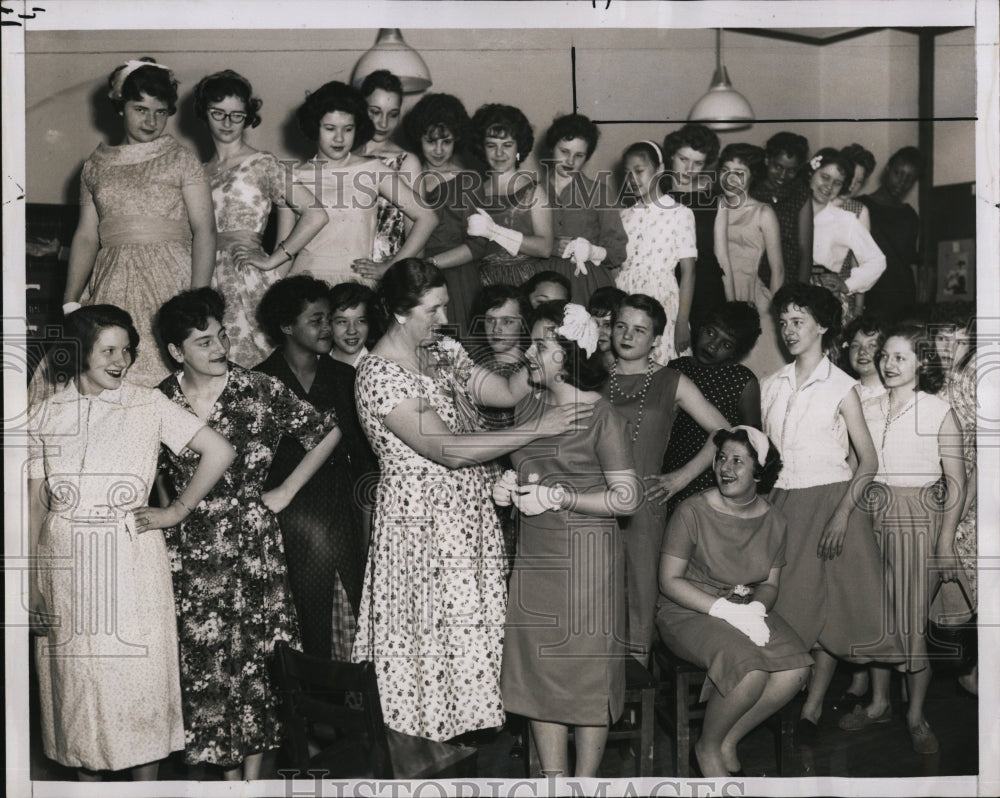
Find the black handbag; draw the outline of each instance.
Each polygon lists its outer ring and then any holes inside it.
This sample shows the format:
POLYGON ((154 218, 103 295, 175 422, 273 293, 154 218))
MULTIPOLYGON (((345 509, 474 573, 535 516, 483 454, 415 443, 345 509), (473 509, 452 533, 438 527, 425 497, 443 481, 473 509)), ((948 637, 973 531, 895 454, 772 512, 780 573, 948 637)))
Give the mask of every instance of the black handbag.
MULTIPOLYGON (((970 619, 962 623, 954 624, 941 623, 933 620, 929 622, 926 640, 929 660, 933 663, 951 663, 970 667, 978 661, 977 613, 962 581, 958 579, 957 584, 971 613, 970 619)), ((932 606, 944 582, 939 581, 931 597, 930 604, 932 606)))

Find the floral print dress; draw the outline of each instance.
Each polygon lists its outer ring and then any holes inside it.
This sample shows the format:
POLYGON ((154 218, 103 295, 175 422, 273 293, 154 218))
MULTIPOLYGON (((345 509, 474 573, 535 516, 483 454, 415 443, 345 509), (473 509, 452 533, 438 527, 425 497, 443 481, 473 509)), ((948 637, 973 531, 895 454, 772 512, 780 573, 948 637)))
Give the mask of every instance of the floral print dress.
POLYGON ((359 419, 381 464, 371 541, 352 660, 375 662, 385 724, 396 731, 441 741, 469 731, 498 726, 504 721, 499 685, 506 598, 506 555, 499 523, 491 498, 492 482, 479 464, 451 469, 428 459, 411 449, 386 426, 383 419, 398 405, 409 398, 428 403, 453 433, 467 432, 474 423, 475 409, 465 389, 473 363, 463 348, 451 338, 429 348, 438 365, 435 379, 410 371, 371 352, 359 365, 356 386, 359 419))
MULTIPOLYGON (((309 451, 336 425, 333 413, 321 414, 275 378, 230 364, 227 383, 206 421, 232 444, 238 455, 217 484, 185 521, 168 532, 179 637, 187 763, 210 762, 227 768, 241 763, 248 755, 280 746, 282 734, 277 715, 278 698, 268 679, 267 661, 279 641, 298 644, 297 622, 287 581, 285 558, 276 517, 261 501, 260 494, 282 434, 291 435, 309 451)), ((178 454, 167 452, 167 471, 178 494, 188 486, 200 459, 188 449, 178 454)), ((192 411, 175 374, 163 381, 159 388, 172 402, 192 411)))
MULTIPOLYGON (((380 263, 394 256, 402 246, 406 237, 405 222, 406 217, 400 208, 384 197, 379 196, 377 203, 378 211, 376 232, 373 247, 372 260, 380 263)), ((394 171, 398 173, 408 152, 402 152, 377 156, 383 163, 394 171)))

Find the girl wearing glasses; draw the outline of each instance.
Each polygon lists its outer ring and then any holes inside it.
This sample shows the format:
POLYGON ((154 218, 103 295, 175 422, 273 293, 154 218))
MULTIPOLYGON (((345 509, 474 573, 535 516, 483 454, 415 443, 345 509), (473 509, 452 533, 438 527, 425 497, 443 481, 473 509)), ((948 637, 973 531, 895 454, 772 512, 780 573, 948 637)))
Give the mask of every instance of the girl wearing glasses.
POLYGON ((272 348, 255 319, 256 307, 267 289, 291 267, 291 254, 305 247, 328 221, 326 215, 307 186, 292 186, 290 176, 274 155, 259 151, 246 142, 246 131, 260 124, 259 110, 263 101, 253 96, 251 82, 230 69, 204 77, 194 88, 196 115, 206 123, 215 147, 215 154, 206 165, 210 180, 217 232, 216 269, 213 283, 226 299, 225 327, 232 343, 230 359, 247 369, 266 359, 272 348), (261 248, 262 235, 273 204, 289 208, 298 217, 286 238, 276 245, 270 255, 261 248))
MULTIPOLYGON (((178 84, 171 70, 148 59, 127 61, 110 74, 108 95, 124 126, 124 141, 116 147, 101 143, 84 165, 81 179, 80 218, 71 246, 63 308, 68 314, 82 305, 113 304, 126 310, 134 320, 141 340, 152 341, 151 319, 159 306, 178 291, 209 285, 215 264, 215 231, 208 181, 197 157, 164 131, 169 117, 176 112, 178 84)), ((128 373, 128 381, 154 388, 170 372, 151 345, 140 350, 128 373)))

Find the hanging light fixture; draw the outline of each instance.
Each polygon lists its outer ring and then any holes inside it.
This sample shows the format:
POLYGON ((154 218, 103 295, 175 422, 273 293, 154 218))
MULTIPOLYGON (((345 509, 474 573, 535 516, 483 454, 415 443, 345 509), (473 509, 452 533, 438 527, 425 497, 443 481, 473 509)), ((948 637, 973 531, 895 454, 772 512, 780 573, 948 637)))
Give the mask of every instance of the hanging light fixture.
POLYGON ((695 103, 688 116, 688 121, 701 123, 716 131, 726 131, 744 129, 751 126, 755 118, 753 110, 746 98, 733 88, 722 59, 722 29, 716 29, 716 68, 708 92, 695 103))
POLYGON ((419 54, 406 44, 399 29, 380 29, 374 46, 361 57, 355 66, 352 76, 352 82, 355 87, 359 87, 365 78, 374 71, 382 69, 390 71, 400 79, 404 93, 413 93, 425 91, 432 83, 428 68, 419 54))

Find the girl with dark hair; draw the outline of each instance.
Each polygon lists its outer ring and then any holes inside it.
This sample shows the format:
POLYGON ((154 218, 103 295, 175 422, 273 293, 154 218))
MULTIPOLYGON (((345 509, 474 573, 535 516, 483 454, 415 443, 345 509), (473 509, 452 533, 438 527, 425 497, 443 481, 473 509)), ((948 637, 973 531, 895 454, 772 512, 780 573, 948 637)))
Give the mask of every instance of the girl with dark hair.
MULTIPOLYGON (((926 637, 929 617, 937 611, 960 607, 969 612, 961 597, 946 597, 950 591, 958 592, 957 580, 965 581, 955 546, 955 534, 966 499, 966 473, 961 428, 948 402, 934 395, 941 387, 945 378, 937 363, 932 340, 923 326, 910 324, 888 330, 878 358, 879 369, 888 391, 885 395, 869 400, 864 406, 864 418, 877 445, 878 471, 869 504, 883 555, 896 628, 900 630, 904 650, 908 703, 906 719, 914 751, 921 754, 936 754, 939 743, 924 715, 924 704, 932 674, 927 654, 926 637), (943 476, 944 493, 935 493, 943 476), (936 586, 945 582, 939 594, 936 586)), ((888 699, 891 673, 887 667, 872 670, 872 703, 841 719, 841 729, 854 730, 890 720, 893 712, 888 699)))
POLYGON ((548 195, 553 205, 553 223, 554 241, 549 268, 564 274, 571 282, 571 300, 582 305, 596 289, 615 285, 612 270, 619 268, 626 257, 626 236, 619 213, 613 206, 607 185, 592 180, 581 171, 597 147, 599 128, 587 117, 576 113, 557 117, 544 136, 544 154, 548 177, 547 184, 548 195))
POLYGON ((810 281, 831 291, 838 297, 842 307, 842 323, 848 322, 859 312, 863 303, 860 297, 872 287, 886 269, 886 258, 857 216, 852 212, 834 204, 833 200, 841 195, 853 175, 853 164, 838 151, 831 148, 823 148, 811 158, 807 165, 809 186, 812 196, 813 222, 813 267, 809 275, 803 266, 799 274, 800 282, 810 281))
MULTIPOLYGON (((481 285, 502 284, 520 285, 545 266, 552 249, 552 214, 545 187, 536 182, 531 173, 520 170, 520 164, 530 153, 534 140, 530 123, 518 108, 499 104, 487 104, 477 109, 472 119, 472 147, 479 160, 486 165, 482 187, 472 195, 473 207, 469 209, 464 244, 429 259, 440 268, 446 269, 466 263, 470 257, 478 263, 481 285)), ((468 192, 463 192, 463 202, 468 203, 468 192)))
POLYGON ((627 175, 627 180, 635 195, 636 203, 620 211, 624 228, 628 236, 627 257, 616 279, 616 286, 630 294, 646 294, 656 299, 666 311, 666 326, 652 357, 661 364, 668 362, 690 347, 690 311, 694 289, 694 267, 697 256, 695 219, 692 211, 661 192, 659 185, 664 169, 662 153, 654 142, 641 141, 628 146, 623 155, 623 162, 627 175), (675 274, 679 269, 680 281, 675 274))
MULTIPOLYGON (((760 390, 757 378, 741 361, 752 349, 761 332, 758 312, 752 305, 740 302, 726 302, 694 325, 693 355, 675 359, 667 365, 688 378, 702 394, 725 418, 728 425, 745 425, 760 428, 760 390)), ((710 433, 681 408, 674 419, 661 470, 665 473, 677 471, 692 461, 705 445, 710 433)), ((681 501, 712 486, 714 482, 714 475, 710 466, 691 477, 686 486, 675 491, 668 500, 667 511, 669 516, 681 501)))
POLYGON ((102 143, 86 161, 81 175, 80 218, 71 246, 64 300, 64 313, 84 304, 111 303, 131 313, 141 338, 148 342, 129 369, 129 380, 153 388, 168 372, 152 341, 152 317, 163 302, 181 290, 209 285, 215 265, 215 228, 208 180, 196 156, 164 132, 168 118, 176 112, 177 82, 170 69, 149 59, 125 62, 110 74, 108 96, 123 121, 125 137, 121 146, 110 147, 102 143))
POLYGON ((703 777, 737 776, 741 770, 737 747, 744 736, 790 701, 805 683, 811 661, 806 646, 775 609, 783 568, 786 564, 786 525, 784 517, 761 495, 771 488, 782 464, 777 451, 765 434, 753 427, 739 426, 718 431, 712 438, 717 449, 713 467, 717 486, 684 501, 672 515, 664 538, 659 568, 661 597, 656 624, 665 643, 674 653, 708 671, 700 700, 707 701, 701 736, 693 748, 703 777))
POLYGON ((498 432, 482 431, 474 405, 513 406, 530 391, 524 369, 506 378, 474 364, 460 343, 435 333, 446 322, 447 290, 442 272, 423 260, 408 259, 393 264, 379 283, 378 304, 387 316, 387 331, 359 365, 355 390, 359 419, 381 465, 353 661, 374 661, 386 724, 398 732, 440 740, 504 723, 499 684, 503 618, 506 604, 506 556, 498 519, 490 500, 491 483, 482 464, 537 439, 561 434, 589 416, 589 407, 549 408, 549 412, 498 432))
POLYGON ((355 369, 380 335, 380 328, 376 309, 374 292, 368 286, 352 282, 345 282, 332 287, 329 293, 332 315, 332 335, 333 347, 330 354, 333 359, 350 366, 355 369))
MULTIPOLYGON (((278 516, 287 563, 289 580, 300 628, 304 652, 326 659, 349 660, 353 644, 365 556, 360 507, 354 504, 355 487, 366 474, 372 456, 359 426, 354 401, 354 368, 329 356, 333 346, 332 319, 329 285, 306 275, 299 275, 276 282, 261 299, 257 317, 277 349, 255 369, 276 378, 322 414, 334 410, 344 439, 278 516)), ((282 484, 306 454, 296 439, 283 435, 264 485, 265 492, 282 484)))
MULTIPOLYGON (((359 88, 367 106, 367 110, 374 127, 373 137, 362 147, 361 154, 367 157, 376 158, 398 175, 394 183, 404 182, 412 188, 416 176, 420 171, 417 159, 412 153, 406 151, 392 140, 401 120, 400 114, 403 92, 401 81, 389 71, 384 69, 374 71, 365 77, 359 88)), ((378 216, 372 260, 381 262, 392 257, 399 251, 407 234, 407 218, 403 211, 390 199, 380 195, 378 203, 378 216)))
POLYGON ((598 349, 601 353, 606 368, 610 369, 615 360, 612 342, 613 315, 620 302, 628 295, 616 286, 607 286, 596 290, 588 298, 586 309, 598 324, 599 333, 598 344, 598 349))
POLYGON ((662 490, 660 472, 675 415, 681 408, 708 434, 727 425, 727 421, 686 377, 653 361, 651 354, 663 332, 666 320, 662 306, 652 297, 637 294, 624 297, 613 314, 612 340, 615 357, 602 393, 629 423, 629 435, 637 471, 651 489, 627 524, 626 540, 629 623, 629 641, 631 652, 640 662, 647 665, 654 634, 654 621, 657 592, 657 562, 667 517, 665 501, 660 501, 662 490))
POLYGON ((725 301, 723 273, 714 250, 714 231, 717 209, 715 181, 711 169, 719 154, 719 139, 713 131, 701 124, 689 123, 668 134, 663 141, 663 156, 667 171, 664 177, 664 187, 668 195, 693 211, 695 220, 697 256, 694 271, 694 291, 691 310, 691 319, 705 314, 725 301))
POLYGON ((869 228, 869 218, 867 209, 862 203, 860 210, 847 201, 857 197, 863 189, 874 170, 876 165, 876 160, 871 152, 858 143, 853 143, 841 149, 840 153, 853 165, 853 172, 840 199, 841 206, 855 213, 866 227, 869 228))
POLYGON ((297 252, 309 243, 327 222, 326 215, 307 186, 293 186, 290 174, 272 154, 257 150, 246 142, 246 131, 260 124, 261 100, 253 96, 252 86, 246 78, 230 69, 203 77, 194 88, 196 115, 208 126, 216 151, 206 165, 210 180, 217 232, 216 268, 213 283, 226 299, 226 316, 223 321, 231 343, 230 358, 241 366, 250 368, 268 356, 273 347, 254 319, 257 306, 267 289, 291 267, 291 252, 297 252), (288 207, 298 218, 286 239, 281 240, 270 255, 261 248, 262 235, 273 204, 288 207))
MULTIPOLYGON (((435 214, 421 202, 394 170, 375 159, 366 158, 357 152, 375 136, 375 126, 361 91, 340 82, 331 81, 309 94, 296 113, 302 134, 317 144, 317 155, 311 160, 295 167, 293 173, 295 183, 310 187, 330 221, 302 250, 288 253, 294 258, 289 274, 308 272, 332 285, 350 280, 373 285, 390 264, 419 253, 437 222, 435 214), (378 223, 378 197, 387 199, 415 223, 406 240, 392 256, 376 260, 375 245, 378 223)), ((290 210, 278 209, 278 241, 286 240, 297 219, 290 210)))
POLYGON ((899 150, 892 155, 882 173, 879 188, 873 193, 858 198, 869 210, 872 236, 886 258, 887 264, 885 271, 866 295, 867 307, 891 323, 898 322, 911 313, 918 299, 912 267, 918 265, 919 218, 915 210, 905 200, 923 171, 924 159, 915 147, 909 146, 899 150))
POLYGON ((468 216, 475 212, 475 192, 481 190, 482 177, 472 167, 468 154, 472 136, 470 120, 461 100, 449 94, 430 93, 423 96, 406 116, 404 125, 411 143, 419 154, 423 169, 417 179, 417 189, 426 202, 437 214, 438 224, 428 239, 425 248, 427 259, 444 271, 449 295, 448 317, 457 330, 457 337, 461 339, 470 334, 470 325, 473 321, 472 308, 481 287, 478 268, 473 259, 472 251, 464 245, 468 216))
POLYGON ((518 405, 518 416, 536 417, 551 405, 588 407, 593 412, 584 426, 519 448, 510 455, 516 469, 496 484, 493 495, 498 504, 514 504, 520 512, 516 561, 511 578, 504 642, 501 682, 504 710, 528 717, 544 773, 569 776, 568 729, 575 726, 576 763, 573 774, 579 777, 596 777, 610 725, 624 710, 625 662, 625 613, 622 535, 615 517, 633 514, 642 500, 642 487, 633 464, 625 421, 598 392, 606 376, 597 347, 597 325, 582 306, 552 301, 536 307, 527 357, 530 383, 539 391, 518 405), (551 618, 553 623, 538 624, 539 617, 551 618))
POLYGON ((877 470, 878 456, 864 418, 854 379, 831 363, 823 353, 840 332, 841 304, 831 292, 814 284, 794 283, 779 290, 774 299, 782 340, 795 360, 761 382, 763 429, 778 444, 785 465, 771 494, 770 500, 785 516, 789 529, 787 567, 775 608, 813 652, 815 665, 797 730, 802 745, 815 741, 824 699, 839 658, 858 663, 899 661, 900 647, 894 632, 883 624, 882 599, 885 588, 880 555, 871 528, 871 522, 860 501, 877 470))
MULTIPOLYGON (((276 514, 285 509, 331 454, 342 438, 334 411, 322 414, 272 376, 250 371, 228 361, 229 342, 223 325, 223 298, 209 287, 179 294, 163 305, 157 317, 157 334, 180 369, 158 386, 170 401, 193 414, 228 438, 238 455, 221 480, 169 535, 179 636, 186 741, 185 760, 190 764, 209 763, 222 767, 225 780, 259 779, 264 752, 279 747, 284 736, 277 716, 278 697, 269 680, 268 661, 277 642, 298 642, 298 626, 288 587, 284 554, 276 514), (280 485, 265 491, 264 485, 282 435, 295 437, 308 452, 280 485)), ((175 490, 183 492, 191 484, 198 461, 192 453, 167 453, 165 470, 175 490)))
POLYGON ((784 283, 784 269, 778 219, 771 206, 756 199, 751 194, 754 184, 766 174, 765 155, 761 148, 748 144, 726 145, 719 159, 721 196, 716 220, 715 251, 725 275, 726 299, 752 303, 758 312, 762 334, 744 362, 760 379, 786 364, 779 344, 771 307, 772 296, 784 283), (759 277, 761 261, 766 256, 770 267, 770 285, 765 285, 759 277))
POLYGON ((76 346, 70 350, 71 377, 65 388, 43 402, 34 415, 29 436, 28 513, 32 569, 30 573, 30 618, 33 632, 40 636, 36 648, 43 748, 47 757, 78 770, 81 782, 100 779, 96 771, 131 769, 133 780, 156 780, 159 761, 184 745, 176 623, 169 561, 162 531, 183 521, 223 474, 235 453, 226 440, 193 415, 171 404, 156 390, 125 381, 140 338, 128 313, 112 305, 88 305, 68 315, 64 333, 76 346), (187 486, 168 507, 147 507, 161 443, 177 453, 189 451, 196 467, 187 486), (100 624, 74 623, 77 618, 102 619, 100 624))

